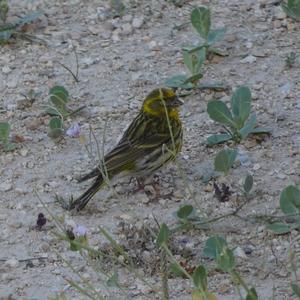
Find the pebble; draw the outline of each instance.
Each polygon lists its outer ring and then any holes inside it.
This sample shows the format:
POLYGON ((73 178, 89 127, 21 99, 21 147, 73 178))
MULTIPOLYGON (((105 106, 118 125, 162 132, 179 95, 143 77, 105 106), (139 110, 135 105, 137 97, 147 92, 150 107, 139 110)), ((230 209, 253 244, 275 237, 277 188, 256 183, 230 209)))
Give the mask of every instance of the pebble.
POLYGON ((297 101, 294 106, 298 109, 300 109, 300 101, 297 101))
MULTIPOLYGON (((145 193, 139 193, 141 194, 137 195, 136 200, 137 198, 137 203, 141 203, 146 204, 150 202, 150 200, 145 193)), ((145 186, 145 188, 147 187, 149 186, 145 186)))
POLYGON ((276 176, 276 178, 281 179, 285 179, 287 176, 286 175, 282 173, 278 173, 276 176))
POLYGON ((9 259, 4 263, 5 268, 6 267, 11 268, 17 268, 19 264, 19 261, 17 259, 13 258, 9 259))
POLYGON ((133 29, 131 25, 132 24, 126 23, 122 25, 122 34, 125 35, 130 35, 133 31, 133 29))
POLYGON ((226 35, 225 39, 227 42, 232 43, 236 41, 236 35, 232 34, 227 34, 229 35, 226 35))
POLYGON ((111 38, 113 42, 117 42, 120 41, 119 30, 115 30, 113 33, 111 38))
POLYGON ((22 157, 26 157, 29 151, 27 148, 23 148, 20 150, 20 154, 22 157))
POLYGON ((62 272, 58 269, 54 269, 54 271, 53 269, 51 273, 56 275, 60 275, 61 273, 62 272))
POLYGON ((255 171, 260 169, 261 168, 260 164, 256 163, 255 165, 254 163, 253 170, 255 170, 255 171))
POLYGON ((203 190, 206 192, 211 192, 215 189, 214 188, 212 184, 206 184, 208 185, 204 186, 203 190))
POLYGON ((148 45, 149 49, 151 50, 155 50, 157 47, 157 42, 153 40, 149 42, 148 45))
POLYGON ((24 195, 28 193, 28 189, 27 191, 26 188, 15 188, 15 192, 20 195, 24 195))
POLYGON ((85 280, 90 280, 91 279, 91 275, 88 273, 83 273, 82 276, 85 280))
POLYGON ((286 96, 286 95, 290 93, 290 92, 294 86, 294 84, 290 82, 287 83, 279 87, 279 89, 280 93, 286 96))
MULTIPOLYGON (((15 278, 12 274, 6 273, 5 273, 1 275, 1 282, 6 283, 11 282, 9 281, 15 280, 15 278)), ((7 299, 9 299, 8 297, 7 299)))
POLYGON ((282 24, 280 20, 275 20, 273 23, 274 28, 280 28, 282 24))
POLYGON ((140 28, 141 28, 144 22, 144 20, 143 16, 139 16, 141 17, 134 17, 132 21, 132 24, 133 28, 139 29, 140 28))
POLYGON ((281 6, 274 6, 274 18, 278 20, 282 20, 286 18, 286 13, 282 10, 281 6))
POLYGON ((2 66, 2 71, 4 74, 8 74, 12 71, 10 67, 8 66, 4 66, 3 68, 2 66))
POLYGON ((13 187, 11 183, 7 181, 0 184, 0 190, 1 192, 5 192, 10 191, 13 187))
POLYGON ((247 256, 242 248, 238 246, 238 247, 235 248, 234 251, 233 250, 235 256, 238 257, 243 258, 247 258, 247 256))
POLYGON ((257 60, 255 56, 251 55, 246 56, 243 60, 242 58, 241 63, 245 64, 247 63, 251 64, 255 62, 257 61, 255 60, 257 60))
POLYGON ((11 78, 10 77, 7 81, 7 84, 6 84, 8 88, 16 88, 18 84, 18 78, 14 77, 11 78))
POLYGON ((244 166, 250 166, 251 164, 250 158, 249 157, 246 153, 240 152, 239 152, 237 156, 237 160, 239 160, 241 165, 244 166))

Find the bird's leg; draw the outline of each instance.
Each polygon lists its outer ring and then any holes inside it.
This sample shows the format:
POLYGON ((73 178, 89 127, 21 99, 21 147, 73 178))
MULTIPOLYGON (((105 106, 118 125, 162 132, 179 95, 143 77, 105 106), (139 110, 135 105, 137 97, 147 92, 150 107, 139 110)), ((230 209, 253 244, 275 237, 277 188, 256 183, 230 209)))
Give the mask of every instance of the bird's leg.
POLYGON ((140 191, 144 191, 145 185, 144 178, 136 178, 137 183, 137 187, 136 192, 140 191))
POLYGON ((160 200, 158 199, 163 199, 167 198, 168 199, 172 197, 173 191, 170 191, 172 192, 166 194, 162 193, 161 192, 161 187, 160 178, 158 175, 154 175, 152 179, 152 182, 147 186, 149 187, 146 192, 147 193, 148 191, 148 195, 151 195, 151 199, 155 201, 160 200))

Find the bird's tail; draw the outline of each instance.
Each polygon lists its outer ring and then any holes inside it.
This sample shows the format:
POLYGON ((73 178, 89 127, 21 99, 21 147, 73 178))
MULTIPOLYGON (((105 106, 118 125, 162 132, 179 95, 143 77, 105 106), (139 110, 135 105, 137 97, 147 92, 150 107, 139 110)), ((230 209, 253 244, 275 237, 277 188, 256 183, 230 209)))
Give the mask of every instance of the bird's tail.
POLYGON ((101 175, 100 169, 97 167, 87 174, 77 179, 78 182, 82 182, 95 177, 99 175, 100 173, 101 175))
POLYGON ((77 211, 79 211, 83 209, 87 204, 92 197, 96 194, 103 184, 104 183, 102 175, 99 175, 94 182, 90 188, 86 191, 78 198, 72 203, 72 207, 77 209, 77 211))

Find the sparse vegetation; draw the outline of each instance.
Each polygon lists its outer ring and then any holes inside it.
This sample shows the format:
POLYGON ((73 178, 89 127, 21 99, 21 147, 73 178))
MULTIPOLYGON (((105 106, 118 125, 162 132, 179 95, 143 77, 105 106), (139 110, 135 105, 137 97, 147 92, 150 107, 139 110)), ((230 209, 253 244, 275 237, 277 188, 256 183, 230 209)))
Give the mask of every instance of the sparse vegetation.
POLYGON ((15 149, 16 145, 9 140, 10 134, 10 124, 7 122, 0 122, 0 150, 1 148, 5 151, 10 151, 15 149))
POLYGON ((211 119, 223 125, 227 133, 213 135, 207 138, 207 144, 210 146, 228 141, 232 139, 237 143, 246 138, 250 134, 256 134, 267 133, 271 132, 268 129, 257 127, 256 120, 256 115, 253 113, 250 117, 251 107, 251 93, 249 87, 241 86, 236 90, 231 98, 231 111, 228 107, 223 101, 217 100, 210 101, 207 106, 207 111, 211 119))
POLYGON ((81 106, 79 109, 73 110, 68 107, 70 100, 69 92, 62 86, 53 86, 49 91, 49 103, 46 107, 45 112, 50 115, 54 116, 49 122, 49 136, 53 138, 57 138, 63 135, 65 131, 64 128, 64 119, 71 116, 85 108, 85 106, 81 106))
POLYGON ((175 88, 188 89, 199 88, 222 89, 226 89, 226 86, 222 84, 213 84, 199 85, 199 80, 203 77, 204 71, 204 63, 207 57, 208 53, 221 53, 212 47, 215 43, 221 40, 226 32, 225 28, 213 30, 211 28, 211 20, 210 11, 206 6, 202 6, 194 9, 191 13, 191 23, 204 41, 196 45, 182 47, 183 59, 184 64, 190 73, 190 76, 184 75, 176 75, 169 78, 165 82, 167 86, 175 88))
POLYGON ((290 17, 296 20, 296 21, 300 21, 300 1, 298 0, 288 0, 287 3, 283 2, 282 1, 281 6, 284 12, 290 17))
MULTIPOLYGON (((85 299, 136 299, 140 297, 172 299, 172 287, 183 281, 186 294, 193 300, 217 300, 221 293, 245 300, 261 300, 258 282, 271 274, 275 279, 278 273, 287 281, 288 297, 300 297, 299 270, 300 194, 298 176, 299 155, 297 133, 292 138, 289 147, 285 147, 282 137, 291 136, 291 131, 298 128, 297 118, 288 119, 288 108, 299 109, 297 99, 292 104, 282 99, 271 107, 262 107, 263 100, 255 108, 259 113, 274 116, 278 104, 286 109, 278 125, 278 131, 270 146, 263 140, 259 154, 256 140, 248 137, 253 134, 269 134, 271 130, 257 126, 256 114, 252 112, 252 94, 247 86, 240 86, 233 92, 229 106, 221 94, 208 93, 208 98, 198 95, 199 89, 208 88, 222 90, 223 84, 204 85, 200 83, 212 55, 223 54, 214 46, 222 40, 227 28, 212 29, 211 10, 203 6, 191 9, 190 22, 199 35, 198 43, 182 47, 182 58, 189 75, 181 74, 168 78, 165 84, 176 89, 190 90, 191 101, 207 101, 207 115, 204 109, 195 110, 198 115, 192 120, 196 133, 190 134, 189 111, 185 112, 184 123, 190 136, 197 137, 194 143, 186 145, 184 161, 189 161, 189 155, 197 158, 185 166, 186 173, 182 172, 180 163, 173 182, 181 184, 178 189, 172 189, 168 197, 160 197, 155 184, 146 186, 158 194, 158 199, 141 198, 141 211, 134 202, 128 205, 123 196, 133 192, 117 189, 107 180, 109 191, 108 201, 114 201, 109 208, 116 209, 121 202, 117 217, 106 214, 105 205, 100 205, 97 216, 111 218, 105 225, 88 217, 94 213, 94 208, 81 217, 81 223, 87 220, 88 228, 72 221, 78 216, 52 209, 53 201, 44 203, 36 192, 45 213, 40 213, 40 206, 32 205, 35 224, 34 228, 37 238, 43 240, 41 248, 33 251, 47 251, 47 246, 57 252, 49 259, 54 275, 60 274, 56 268, 61 266, 69 270, 68 275, 63 275, 66 285, 50 299, 64 300, 69 299, 68 288, 85 299), (203 147, 201 134, 206 134, 211 131, 208 117, 222 127, 220 133, 211 135, 206 139, 205 160, 210 162, 211 176, 205 171, 200 175, 210 177, 203 185, 199 179, 191 190, 198 166, 203 167, 201 153, 197 147, 203 147), (264 166, 270 162, 279 158, 273 154, 275 146, 285 153, 273 171, 264 166), (266 176, 292 182, 283 184, 281 193, 265 180, 266 176), (239 158, 240 151, 247 151, 247 171, 239 158), (274 198, 279 198, 280 214, 270 204, 274 198), (294 169, 286 169, 286 161, 292 159, 295 165, 294 169), (275 252, 283 249, 287 254, 279 260, 275 252), (210 205, 214 205, 211 209, 203 210, 201 205, 206 202, 210 205), (168 198, 172 196, 172 212, 167 205, 168 198), (199 119, 206 127, 198 131, 199 119), (43 238, 53 226, 52 236, 43 238), (250 269, 258 260, 260 264, 255 270, 250 269), (261 168, 261 161, 269 161, 261 168), (263 240, 265 248, 258 248, 263 240), (141 290, 140 294, 135 294, 137 287, 141 290), (71 252, 68 259, 63 254, 71 252), (243 236, 243 243, 243 248, 239 239, 243 236), (246 250, 256 252, 253 256, 246 250), (116 219, 120 223, 112 225, 116 219), (156 206, 162 210, 157 213, 156 206), (223 100, 207 100, 211 98, 223 100)), ((15 115, 15 107, 6 102, 0 112, 7 115, 0 124, 0 153, 5 164, 16 155, 22 168, 30 162, 25 152, 19 153, 11 133, 11 126, 15 130, 15 121, 41 117, 50 137, 59 142, 63 136, 80 137, 80 125, 85 116, 73 120, 85 106, 74 108, 69 91, 62 85, 56 85, 49 89, 48 100, 40 117, 36 111, 15 115)), ((17 37, 32 38, 21 30, 24 25, 35 21, 42 14, 37 11, 22 17, 13 23, 7 23, 10 11, 8 1, 0 0, 0 43, 5 44, 17 37)), ((100 105, 95 112, 97 116, 97 129, 104 131, 101 145, 97 142, 94 132, 90 128, 87 150, 90 160, 100 161, 104 154, 106 125, 100 122, 106 113, 102 106, 102 98, 107 97, 105 87, 99 96, 100 105), (92 147, 91 137, 95 138, 96 147, 92 147)), ((140 2, 111 0, 108 7, 114 33, 121 29, 122 18, 126 19, 126 14, 133 7, 135 12, 140 2)), ((280 4, 288 16, 300 21, 300 1, 290 0, 280 4)), ((23 95, 33 106, 36 102, 38 94, 27 72, 23 83, 30 91, 23 95)), ((3 215, 12 211, 22 212, 28 191, 22 204, 4 204, 3 215)), ((60 64, 71 73, 76 83, 85 84, 85 69, 78 83, 78 58, 76 53, 77 70, 73 73, 68 67, 60 64)), ((285 58, 286 68, 295 67, 297 57, 296 52, 292 51, 285 58)), ((261 84, 256 84, 255 90, 266 98, 270 90, 264 88, 268 79, 263 78, 261 84)), ((163 4, 178 10, 186 1, 170 0, 163 4)), ((39 128, 29 132, 29 143, 41 143, 42 139, 36 139, 39 128)), ((28 223, 15 224, 16 220, 5 219, 4 224, 17 230, 28 223)), ((56 183, 37 181, 37 190, 53 185, 56 193, 56 183)), ((74 168, 74 175, 66 177, 64 184, 73 184, 78 170, 74 168)), ((85 51, 85 31, 82 40, 78 41, 79 54, 85 51)), ((149 26, 148 19, 158 11, 149 9, 143 22, 149 26)), ((60 196, 55 199, 70 208, 74 199, 70 198, 68 203, 60 196)), ((93 27, 102 17, 100 7, 93 19, 93 27)), ((252 45, 245 43, 238 50, 254 51, 252 45)), ((242 74, 237 77, 233 70, 235 85, 243 82, 242 74)), ((17 176, 16 190, 23 195, 21 187, 22 182, 17 176)), ((51 87, 53 74, 46 71, 47 82, 51 87)), ((6 183, 1 186, 2 191, 10 191, 13 187, 6 183)), ((65 47, 66 39, 61 36, 60 47, 65 47)), ((124 67, 112 64, 111 70, 118 70, 124 67)), ((66 143, 56 144, 54 149, 65 147, 66 143)), ((27 269, 39 266, 28 262, 27 269)), ((132 197, 131 201, 139 201, 139 195, 132 197)), ((3 241, 7 235, 8 229, 4 228, 3 241)), ((120 108, 118 100, 111 107, 120 108)), ((102 39, 96 29, 97 42, 102 39)), ((279 60, 282 69, 283 57, 279 56, 279 60)), ((51 65, 52 61, 46 57, 45 61, 51 65)), ((128 112, 125 108, 119 118, 128 112)), ((294 68, 285 72, 291 74, 294 68)), ((151 34, 144 37, 146 42, 151 34)), ((3 276, 2 280, 12 280, 3 276)), ((270 298, 278 299, 270 293, 270 298)), ((60 179, 66 176, 59 173, 60 179)), ((112 47, 118 47, 117 41, 112 47)), ((235 43, 244 43, 242 39, 235 43)), ((106 41, 101 47, 106 48, 106 41)), ((3 99, 7 95, 4 90, 3 99)))

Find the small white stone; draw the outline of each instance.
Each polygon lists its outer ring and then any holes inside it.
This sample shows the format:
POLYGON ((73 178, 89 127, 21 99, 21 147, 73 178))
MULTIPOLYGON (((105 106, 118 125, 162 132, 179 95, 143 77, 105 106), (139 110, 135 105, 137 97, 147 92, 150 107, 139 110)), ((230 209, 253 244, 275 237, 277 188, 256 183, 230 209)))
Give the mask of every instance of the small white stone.
POLYGON ((237 257, 243 258, 247 258, 247 256, 244 251, 241 247, 238 247, 234 249, 234 255, 237 257))
POLYGON ((126 23, 122 25, 122 34, 125 35, 130 35, 132 33, 133 29, 131 25, 132 24, 126 23))
POLYGON ((252 55, 248 55, 248 56, 241 60, 241 64, 242 63, 246 64, 247 63, 251 64, 255 62, 256 61, 256 57, 252 55))
POLYGON ((282 20, 286 18, 286 13, 282 10, 281 6, 277 6, 277 8, 275 5, 274 10, 274 18, 280 20, 282 20))
POLYGON ((18 84, 18 82, 17 78, 10 78, 12 79, 8 79, 7 82, 7 87, 10 88, 16 88, 18 84))
POLYGON ((17 259, 13 258, 12 258, 8 260, 7 260, 4 265, 7 267, 12 268, 17 268, 19 264, 19 261, 17 259))
POLYGON ((137 28, 137 29, 141 28, 144 22, 144 18, 142 16, 140 17, 134 17, 132 23, 133 28, 137 28))
POLYGON ((13 186, 12 185, 10 182, 7 181, 0 184, 0 191, 2 192, 6 192, 11 190, 13 186))
POLYGON ((253 169, 254 171, 255 169, 255 171, 260 169, 261 168, 260 164, 256 163, 258 164, 254 164, 253 169))
POLYGON ((28 149, 24 148, 23 147, 20 151, 20 155, 23 157, 26 157, 29 151, 28 149))
POLYGON ((4 74, 8 74, 12 71, 10 67, 8 66, 4 66, 3 68, 2 66, 2 71, 4 74))
POLYGON ((121 40, 120 39, 119 35, 115 30, 112 35, 112 40, 113 42, 117 42, 121 40))
POLYGON ((157 42, 153 40, 151 41, 150 41, 148 45, 151 50, 155 49, 157 46, 157 42))
POLYGON ((286 175, 282 173, 278 173, 276 176, 276 178, 281 179, 285 179, 286 177, 286 175))

